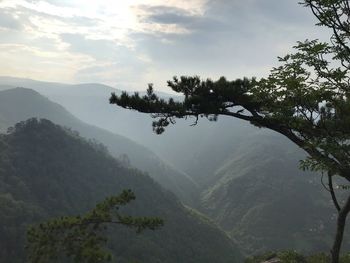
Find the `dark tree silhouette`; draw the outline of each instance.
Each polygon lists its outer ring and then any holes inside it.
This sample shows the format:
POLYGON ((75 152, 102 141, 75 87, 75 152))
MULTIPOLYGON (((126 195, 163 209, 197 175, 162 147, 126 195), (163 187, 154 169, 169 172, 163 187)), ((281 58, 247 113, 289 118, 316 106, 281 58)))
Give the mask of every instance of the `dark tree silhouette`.
POLYGON ((218 81, 202 80, 197 76, 192 77, 184 76, 168 81, 168 86, 174 91, 184 95, 184 99, 178 102, 173 99, 165 100, 159 97, 154 93, 153 86, 149 85, 146 95, 141 97, 138 93, 130 95, 124 91, 120 96, 112 94, 110 103, 145 113, 149 113, 156 119, 153 123, 153 130, 160 135, 170 123, 174 125, 176 118, 194 117, 194 125, 202 116, 212 120, 217 120, 218 115, 224 115, 248 121, 253 125, 270 129, 283 135, 308 153, 307 159, 302 161, 302 168, 307 169, 328 171, 328 189, 338 213, 337 230, 331 253, 333 263, 338 263, 347 215, 350 210, 350 195, 345 201, 343 205, 337 200, 333 185, 333 176, 340 176, 350 182, 350 90, 349 86, 350 54, 349 40, 350 36, 350 9, 348 0, 305 0, 301 3, 310 9, 319 21, 318 25, 328 27, 333 31, 329 42, 321 42, 317 40, 306 40, 296 44, 294 53, 279 58, 280 66, 272 69, 269 76, 258 80, 254 78, 246 78, 229 81, 222 77, 218 81))
POLYGON ((111 254, 102 247, 107 240, 103 232, 107 226, 118 225, 134 228, 138 232, 148 229, 155 230, 163 225, 163 220, 156 217, 135 217, 126 215, 122 215, 119 211, 120 207, 126 205, 131 201, 135 199, 134 193, 130 190, 125 190, 117 196, 112 196, 107 198, 102 202, 96 205, 94 209, 82 216, 67 216, 55 219, 30 227, 27 234, 29 255, 29 260, 34 263, 47 262, 62 255, 73 258, 74 262, 87 262, 92 263, 97 262, 110 261, 112 258, 111 254))

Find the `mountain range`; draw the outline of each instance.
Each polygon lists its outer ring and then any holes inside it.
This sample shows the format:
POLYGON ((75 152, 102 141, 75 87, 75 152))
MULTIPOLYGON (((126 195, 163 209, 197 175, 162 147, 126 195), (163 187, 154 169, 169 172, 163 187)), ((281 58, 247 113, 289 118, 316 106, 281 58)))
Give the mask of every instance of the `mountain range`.
MULTIPOLYGON (((95 84, 70 85, 4 77, 0 81, 0 89, 19 87, 34 89, 36 96, 45 96, 62 106, 78 118, 91 125, 99 126, 113 134, 113 139, 104 141, 97 139, 107 145, 114 156, 125 153, 129 156, 131 164, 142 170, 146 170, 158 182, 175 193, 184 203, 194 207, 210 218, 223 229, 237 242, 244 253, 253 254, 268 250, 281 249, 294 249, 307 253, 315 251, 328 251, 335 231, 334 209, 329 194, 322 187, 320 174, 298 170, 299 161, 307 155, 283 137, 267 130, 254 127, 247 123, 229 118, 219 118, 217 122, 210 122, 202 118, 196 126, 190 128, 191 120, 180 120, 160 136, 152 133, 151 126, 152 119, 146 115, 108 105, 109 93, 120 91, 107 86, 95 84), (154 174, 146 165, 154 165, 148 160, 143 160, 150 152, 159 158, 156 159, 169 169, 173 169, 174 173, 160 171, 154 174), (138 158, 126 150, 113 153, 112 141, 117 137, 122 139, 114 141, 116 150, 121 140, 125 140, 137 145, 138 158)), ((94 134, 87 136, 79 128, 40 113, 38 117, 44 117, 79 131, 84 136, 92 138, 94 134)), ((19 93, 3 100, 15 107, 24 103, 12 102, 17 97, 26 97, 19 93)), ((10 105, 0 109, 0 120, 6 121, 9 117, 2 114, 10 105)), ((36 104, 39 112, 46 108, 28 100, 28 104, 36 104)), ((345 239, 345 247, 349 247, 348 233, 345 239)), ((339 188, 336 193, 341 197, 343 191, 339 188)), ((2 90, 0 97, 5 96, 2 90)), ((162 94, 165 98, 170 95, 162 94)), ((25 112, 31 111, 27 107, 25 112)))
POLYGON ((150 150, 143 146, 127 138, 89 124, 83 122, 70 113, 60 105, 49 100, 34 90, 23 88, 14 88, 0 91, 0 130, 5 131, 9 127, 20 121, 22 121, 32 117, 45 118, 63 126, 69 127, 78 132, 83 136, 90 139, 95 139, 107 146, 109 150, 115 157, 128 159, 133 166, 147 172, 167 189, 170 189, 178 195, 180 199, 189 204, 194 204, 194 197, 197 187, 193 180, 186 174, 177 170, 171 165, 162 160, 150 150))
POLYGON ((172 193, 164 189, 147 175, 126 165, 111 156, 105 146, 82 138, 75 132, 44 119, 39 120, 34 118, 16 124, 8 133, 0 136, 0 245, 0 263, 25 262, 25 230, 28 225, 37 223, 50 218, 83 213, 94 207, 96 203, 111 195, 117 195, 124 189, 132 189, 137 199, 120 212, 135 216, 156 216, 162 218, 165 223, 161 229, 137 234, 131 229, 110 226, 107 235, 109 239, 108 248, 114 256, 114 262, 240 262, 242 258, 236 244, 222 231, 202 215, 182 205, 172 193))

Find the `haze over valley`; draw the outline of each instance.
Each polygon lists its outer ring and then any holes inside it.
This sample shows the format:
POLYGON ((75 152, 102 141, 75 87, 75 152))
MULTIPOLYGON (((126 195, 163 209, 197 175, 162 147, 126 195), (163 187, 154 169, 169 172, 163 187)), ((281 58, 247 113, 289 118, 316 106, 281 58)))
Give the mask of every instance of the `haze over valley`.
POLYGON ((350 5, 348 0, 165 0, 90 0, 1 0, 0 5, 0 123, 0 263, 100 263, 104 262, 191 263, 350 263, 350 231, 348 225, 350 210, 350 5))
MULTIPOLYGON (((323 191, 318 175, 298 169, 299 162, 306 154, 282 137, 264 129, 258 129, 240 121, 234 121, 224 118, 214 123, 204 121, 193 127, 190 120, 180 122, 163 135, 155 135, 150 128, 151 117, 135 112, 117 109, 106 101, 113 88, 97 84, 69 85, 3 77, 0 81, 0 108, 1 130, 5 131, 19 122, 33 118, 46 119, 80 134, 79 135, 105 145, 110 153, 125 167, 135 167, 147 173, 146 178, 150 177, 164 190, 174 193, 173 200, 196 209, 207 222, 218 225, 217 233, 225 231, 231 239, 226 241, 228 248, 235 246, 235 250, 229 249, 224 253, 233 253, 238 259, 242 255, 257 254, 272 250, 294 249, 306 253, 321 251, 326 251, 332 238, 334 218, 329 218, 333 208, 327 192, 323 191)), ((92 200, 99 200, 99 195, 94 195, 95 191, 104 191, 105 186, 96 186, 89 180, 90 187, 95 187, 90 192, 92 200)), ((107 183, 104 172, 91 173, 102 184, 107 183)), ((44 129, 39 121, 36 127, 24 127, 35 133, 44 129)), ((42 143, 43 152, 47 146, 40 138, 45 138, 40 135, 38 143, 42 143)), ((84 180, 85 172, 74 175, 84 180)), ((128 187, 134 189, 132 176, 128 187)), ((46 166, 46 161, 41 169, 54 169, 46 166)), ((62 155, 62 165, 68 161, 62 155)), ((117 189, 123 189, 116 181, 117 189)), ((61 146, 54 150, 60 152, 61 146)), ((35 139, 28 137, 29 142, 35 139)), ((59 208, 64 212, 67 208, 59 208)), ((48 186, 52 184, 49 180, 48 186)))

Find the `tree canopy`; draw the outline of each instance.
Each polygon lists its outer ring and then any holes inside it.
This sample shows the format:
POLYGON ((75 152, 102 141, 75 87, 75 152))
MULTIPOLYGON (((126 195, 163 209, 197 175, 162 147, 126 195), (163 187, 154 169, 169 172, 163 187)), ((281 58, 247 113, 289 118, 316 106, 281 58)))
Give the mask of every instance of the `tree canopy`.
POLYGON ((97 262, 110 261, 112 256, 103 246, 108 240, 103 233, 107 226, 116 225, 120 225, 133 228, 139 233, 145 229, 149 229, 154 230, 163 225, 163 220, 156 217, 135 217, 126 215, 122 215, 119 211, 120 207, 126 205, 136 198, 134 194, 131 190, 124 190, 120 195, 107 197, 103 202, 97 204, 95 208, 82 216, 67 216, 50 220, 46 222, 31 226, 28 230, 27 236, 30 262, 46 262, 64 256, 73 258, 74 262, 97 262))
POLYGON ((204 217, 183 206, 172 193, 164 189, 146 174, 134 168, 129 167, 108 153, 105 146, 81 137, 75 132, 46 120, 31 119, 15 124, 8 134, 0 134, 0 262, 12 263, 29 262, 28 253, 34 262, 86 262, 90 259, 99 259, 101 255, 112 254, 112 262, 128 262, 132 261, 155 262, 172 262, 185 261, 190 258, 194 262, 228 262, 233 260, 240 261, 242 256, 235 242, 231 240, 211 222, 204 217), (148 227, 140 234, 135 233, 139 226, 160 226, 160 218, 164 220, 164 227, 151 232, 148 227), (26 230, 29 225, 35 227, 29 232, 26 249, 26 230), (80 255, 85 257, 79 261, 80 255), (133 190, 124 192, 123 189, 133 190))
POLYGON ((270 129, 283 135, 303 149, 308 153, 308 158, 302 162, 302 168, 316 170, 324 170, 328 172, 329 188, 334 203, 339 213, 336 240, 332 250, 333 262, 338 262, 340 248, 346 217, 350 210, 350 196, 341 208, 335 195, 332 180, 334 175, 341 176, 350 182, 350 90, 349 86, 350 52, 349 42, 350 34, 350 9, 348 0, 305 0, 300 3, 309 8, 319 21, 318 25, 327 27, 331 29, 330 41, 324 42, 317 40, 311 40, 299 41, 294 47, 295 52, 279 58, 280 66, 272 69, 268 77, 259 79, 253 78, 245 78, 229 81, 222 77, 216 81, 209 79, 203 80, 197 76, 189 76, 175 77, 167 83, 172 90, 184 96, 182 101, 176 101, 171 98, 167 101, 154 94, 153 85, 149 85, 146 95, 141 97, 138 93, 131 95, 125 92, 119 96, 112 94, 110 103, 129 109, 151 114, 157 120, 153 122, 153 128, 156 133, 161 134, 169 124, 174 124, 177 118, 193 117, 195 125, 200 117, 205 117, 211 120, 217 120, 219 115, 229 116, 247 121, 256 126, 270 129))

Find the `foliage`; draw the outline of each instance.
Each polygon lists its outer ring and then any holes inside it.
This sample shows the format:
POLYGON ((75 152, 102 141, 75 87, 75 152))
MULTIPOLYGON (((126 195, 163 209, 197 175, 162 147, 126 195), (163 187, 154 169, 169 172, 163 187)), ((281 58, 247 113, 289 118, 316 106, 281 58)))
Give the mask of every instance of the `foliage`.
MULTIPOLYGON (((37 92, 33 90, 25 88, 15 88, 7 90, 0 91, 0 111, 1 115, 0 122, 0 127, 10 127, 21 121, 34 117, 47 119, 59 125, 70 128, 76 132, 79 132, 80 136, 89 139, 95 139, 106 146, 113 157, 118 158, 122 155, 127 155, 133 167, 149 173, 150 176, 164 187, 173 191, 179 197, 181 201, 187 204, 193 204, 195 200, 195 196, 194 192, 196 185, 183 173, 167 164, 151 151, 143 146, 127 138, 111 132, 85 123, 78 119, 60 105, 53 102, 37 92)), ((62 85, 56 85, 48 83, 40 83, 32 81, 21 84, 27 87, 38 87, 43 86, 45 91, 49 91, 55 94, 61 94, 62 85)), ((96 103, 96 97, 91 101, 86 101, 86 96, 83 95, 85 91, 84 89, 74 89, 74 98, 80 94, 83 96, 79 101, 79 107, 76 106, 78 102, 74 99, 74 108, 78 108, 83 104, 88 103, 91 110, 91 103, 96 103)), ((92 116, 97 113, 96 108, 106 106, 105 95, 102 100, 103 104, 95 107, 95 110, 85 112, 87 115, 92 116)), ((129 121, 118 118, 117 125, 129 121)), ((59 95, 60 99, 69 96, 63 92, 64 95, 59 95)), ((68 88, 67 93, 72 94, 72 89, 68 88)), ((100 95, 109 91, 100 91, 100 95)), ((46 94, 43 90, 39 89, 44 94, 46 94)), ((136 128, 129 126, 130 129, 136 128)), ((98 120, 103 119, 101 116, 98 120)))
POLYGON ((152 122, 155 133, 162 133, 169 124, 174 123, 176 118, 195 117, 197 122, 199 117, 206 117, 210 120, 216 120, 218 115, 224 115, 248 121, 259 127, 265 127, 282 134, 310 154, 303 166, 308 168, 332 170, 332 172, 350 180, 350 165, 349 150, 350 128, 349 77, 350 49, 347 45, 349 37, 349 24, 347 20, 339 22, 335 20, 348 16, 349 6, 347 1, 331 0, 305 0, 304 5, 311 6, 313 11, 320 20, 320 25, 330 26, 334 32, 331 43, 327 43, 316 40, 307 40, 300 42, 294 47, 296 52, 279 58, 281 66, 273 69, 268 77, 259 80, 246 78, 228 81, 223 77, 216 81, 202 80, 197 76, 193 77, 184 76, 168 81, 168 85, 173 91, 184 94, 184 100, 179 102, 171 98, 167 101, 159 97, 154 93, 153 86, 149 85, 146 96, 140 97, 138 93, 131 95, 125 92, 120 95, 112 94, 110 103, 129 109, 151 114, 159 120, 152 122))
MULTIPOLYGON (((212 218, 237 241, 243 251, 250 255, 270 250, 277 250, 292 249, 304 253, 314 253, 318 251, 329 251, 329 247, 334 236, 334 227, 335 219, 330 216, 334 213, 334 208, 330 202, 329 194, 325 191, 320 183, 318 174, 309 172, 303 172, 298 169, 298 159, 304 157, 299 149, 277 136, 253 136, 250 142, 251 147, 247 147, 247 139, 242 142, 246 146, 238 148, 229 161, 226 167, 216 174, 216 183, 206 190, 202 196, 203 204, 206 209, 205 214, 212 218)), ((347 238, 344 243, 344 248, 350 248, 347 238)))
POLYGON ((253 79, 238 79, 234 81, 228 81, 223 77, 216 81, 201 80, 198 76, 175 78, 167 84, 172 90, 184 94, 183 102, 177 102, 172 99, 166 101, 155 94, 151 85, 149 87, 145 96, 141 97, 137 93, 130 95, 125 92, 119 96, 112 94, 110 102, 125 108, 133 109, 150 114, 155 118, 159 119, 153 123, 154 131, 161 134, 168 125, 175 122, 175 118, 195 117, 197 122, 199 117, 206 117, 210 120, 216 120, 218 115, 229 116, 248 121, 259 127, 265 127, 282 134, 309 153, 310 157, 306 166, 314 169, 328 167, 344 177, 350 179, 349 171, 350 167, 349 159, 343 156, 349 152, 350 121, 349 117, 350 107, 347 97, 348 69, 334 68, 327 67, 330 63, 323 57, 332 54, 333 50, 325 43, 320 43, 316 41, 306 41, 295 46, 297 53, 280 58, 282 65, 272 70, 268 78, 259 80, 253 79), (312 76, 316 73, 316 77, 312 76))
POLYGON ((104 250, 102 246, 107 240, 102 232, 108 225, 117 224, 133 228, 139 233, 146 228, 154 230, 163 225, 163 220, 158 218, 144 217, 136 217, 121 215, 118 211, 120 207, 125 205, 136 198, 134 194, 131 190, 124 190, 120 195, 108 197, 91 211, 82 216, 66 217, 50 220, 37 226, 30 227, 27 233, 29 254, 30 262, 47 262, 53 259, 57 258, 63 254, 74 258, 74 262, 97 262, 110 261, 112 257, 110 253, 104 250))
MULTIPOLYGON (((281 263, 329 263, 330 259, 329 255, 322 253, 321 253, 305 256, 295 252, 296 251, 281 251, 277 252, 267 252, 262 255, 255 256, 247 258, 244 263, 259 263, 276 258, 278 258, 279 259, 281 263)), ((350 263, 350 261, 349 254, 343 254, 340 259, 340 263, 350 263)))
POLYGON ((176 118, 196 117, 195 125, 200 117, 205 117, 211 120, 216 120, 219 115, 228 116, 247 121, 256 126, 270 129, 283 135, 308 153, 307 159, 302 162, 302 168, 314 170, 324 170, 328 172, 329 188, 333 202, 338 212, 337 231, 332 250, 332 262, 337 263, 346 219, 350 209, 350 195, 342 207, 338 202, 334 192, 332 180, 334 175, 341 176, 350 182, 350 92, 349 88, 350 78, 350 49, 349 45, 350 37, 350 6, 348 0, 305 0, 301 3, 310 8, 319 21, 319 25, 329 27, 333 32, 329 43, 316 40, 299 41, 295 47, 295 52, 279 58, 280 66, 272 69, 269 76, 260 80, 244 78, 233 81, 228 81, 223 77, 216 81, 202 80, 197 76, 193 77, 184 76, 179 79, 175 76, 172 81, 168 81, 168 85, 173 91, 184 94, 184 101, 177 102, 172 99, 166 101, 160 98, 154 93, 152 85, 149 85, 146 96, 140 97, 138 93, 130 95, 125 92, 120 95, 111 94, 110 103, 129 109, 151 114, 159 120, 153 122, 154 131, 159 134, 171 123, 175 123, 176 118))
MULTIPOLYGON (((167 223, 158 231, 144 231, 141 236, 125 227, 111 227, 104 231, 105 224, 99 224, 101 232, 96 232, 97 237, 103 236, 108 239, 105 250, 112 254, 114 262, 166 262, 173 263, 181 261, 196 262, 212 262, 219 258, 221 262, 229 262, 233 259, 239 262, 241 255, 235 244, 214 225, 203 221, 183 207, 173 194, 163 189, 147 175, 135 169, 127 167, 114 158, 100 145, 82 138, 71 132, 47 120, 30 119, 18 125, 8 134, 0 135, 0 262, 13 263, 25 262, 27 255, 24 249, 26 228, 30 225, 35 225, 48 220, 51 224, 60 223, 77 219, 74 215, 82 215, 79 220, 86 218, 98 202, 102 203, 106 198, 126 189, 132 189, 137 199, 117 211, 111 210, 112 219, 117 221, 116 212, 120 215, 127 215, 133 218, 154 217, 162 218, 167 223)), ((73 228, 69 232, 61 232, 57 228, 53 233, 61 233, 56 238, 64 238, 65 234, 69 235, 79 228, 73 228)), ((57 261, 73 262, 61 256, 57 261)), ((85 228, 88 232, 94 227, 90 225, 85 228)), ((39 231, 39 234, 48 234, 39 231)))

